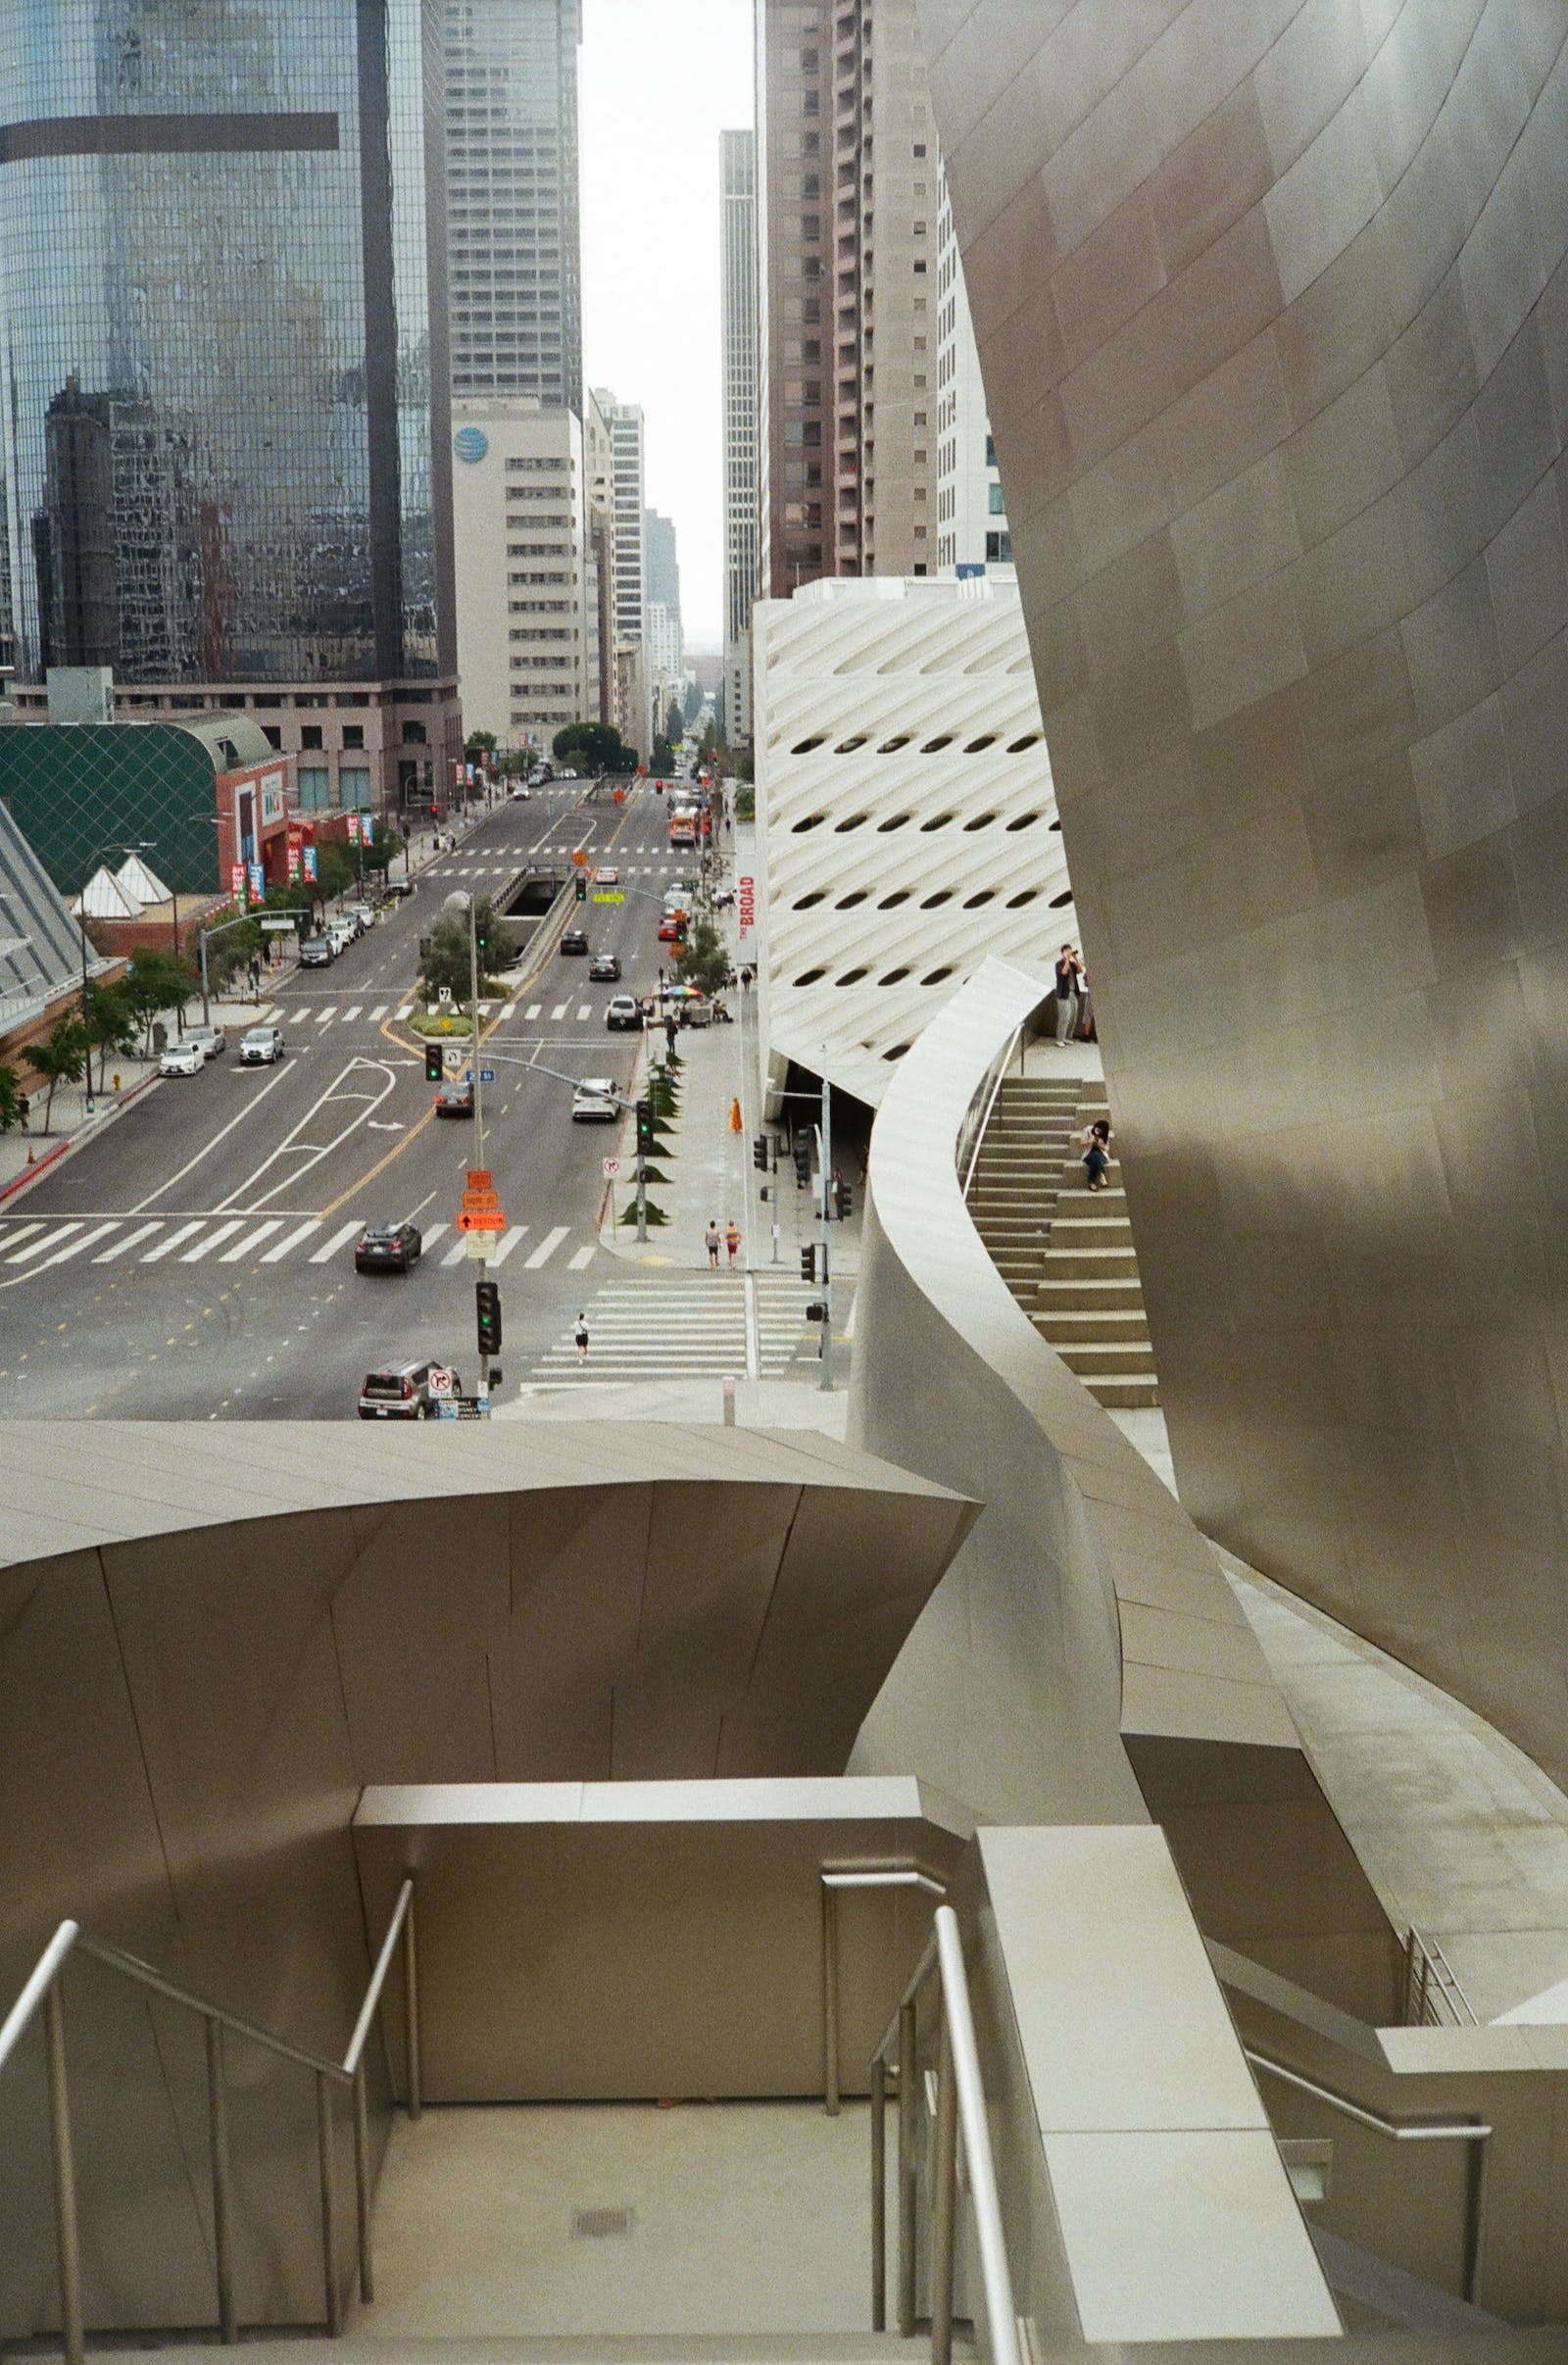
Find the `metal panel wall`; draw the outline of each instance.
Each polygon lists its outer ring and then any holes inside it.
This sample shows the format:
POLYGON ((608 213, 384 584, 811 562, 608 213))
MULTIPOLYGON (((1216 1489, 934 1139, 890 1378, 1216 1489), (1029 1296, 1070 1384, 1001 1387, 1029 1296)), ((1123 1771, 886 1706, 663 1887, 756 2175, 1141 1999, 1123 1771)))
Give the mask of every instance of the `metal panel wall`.
POLYGON ((1560 8, 1502 0, 1386 0, 1376 6, 1114 0, 918 0, 1126 1176, 1182 1501, 1242 1555, 1454 1691, 1568 1779, 1568 23, 1560 8))

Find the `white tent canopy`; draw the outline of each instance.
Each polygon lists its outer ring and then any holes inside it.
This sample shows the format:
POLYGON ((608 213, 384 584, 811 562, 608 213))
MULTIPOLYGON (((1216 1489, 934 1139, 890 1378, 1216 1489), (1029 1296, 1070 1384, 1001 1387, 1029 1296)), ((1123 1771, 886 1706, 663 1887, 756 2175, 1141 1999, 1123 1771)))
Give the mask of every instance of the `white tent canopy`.
POLYGON ((170 902, 171 890, 147 865, 138 854, 132 853, 123 862, 115 875, 120 888, 131 899, 141 905, 156 905, 170 902))
POLYGON ((74 915, 106 920, 138 919, 143 912, 141 904, 107 867, 102 864, 71 907, 74 915))

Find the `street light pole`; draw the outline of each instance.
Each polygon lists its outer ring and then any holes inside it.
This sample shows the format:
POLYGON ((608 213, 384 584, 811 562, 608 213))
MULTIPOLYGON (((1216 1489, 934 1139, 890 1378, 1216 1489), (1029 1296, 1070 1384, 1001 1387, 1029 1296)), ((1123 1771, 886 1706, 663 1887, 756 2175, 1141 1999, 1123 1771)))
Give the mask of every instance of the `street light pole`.
MULTIPOLYGON (((479 975, 478 971, 475 899, 462 890, 447 899, 448 908, 466 905, 470 958, 470 1033, 477 1167, 484 1167, 484 1141, 479 1024, 479 975)), ((470 1244, 476 1240, 479 1244, 479 1254, 472 1259, 477 1265, 477 1286, 486 1279, 487 1257, 485 1252, 486 1233, 469 1233, 470 1244)), ((480 1376, 478 1394, 488 1404, 490 1361, 488 1352, 479 1349, 480 1376)))

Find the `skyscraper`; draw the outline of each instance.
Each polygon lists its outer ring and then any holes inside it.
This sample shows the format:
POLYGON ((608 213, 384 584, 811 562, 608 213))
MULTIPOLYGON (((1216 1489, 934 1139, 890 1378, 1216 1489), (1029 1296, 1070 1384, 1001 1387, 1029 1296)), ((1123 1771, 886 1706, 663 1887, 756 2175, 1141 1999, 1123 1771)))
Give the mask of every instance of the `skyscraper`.
POLYGON ((761 573, 768 595, 781 598, 819 575, 926 574, 936 566, 936 236, 939 162, 914 1, 850 0, 758 0, 759 222, 767 296, 760 320, 761 573))
POLYGON ((727 727, 732 737, 750 738, 750 683, 745 649, 758 571, 758 443, 756 140, 751 129, 721 131, 720 211, 725 599, 724 681, 727 727))
MULTIPOLYGON (((612 612, 617 650, 636 644, 646 657, 647 621, 647 588, 644 527, 645 423, 641 406, 621 403, 611 390, 600 388, 594 394, 610 441, 610 483, 612 612)), ((642 665, 641 715, 631 714, 623 694, 621 727, 633 745, 645 745, 648 733, 647 667, 642 665), (631 735, 625 732, 628 721, 636 727, 631 735)), ((619 665, 619 678, 632 679, 634 669, 624 663, 619 665)))
POLYGON ((527 396, 581 414, 582 394, 576 54, 581 38, 581 0, 442 0, 444 19, 447 228, 452 316, 451 354, 455 395, 527 396))
POLYGON ((939 167, 937 252, 937 565, 943 570, 978 565, 1012 564, 1011 539, 945 172, 939 167))
MULTIPOLYGON (((679 573, 675 522, 650 508, 643 514, 648 623, 648 661, 651 674, 678 681, 684 666, 684 638, 681 615, 679 573)), ((662 711, 654 718, 662 725, 662 711)))
POLYGON ((425 172, 441 151, 434 0, 305 0, 265 18, 238 0, 195 0, 176 12, 107 0, 0 0, 0 69, 10 125, 0 137, 0 310, 6 319, 0 449, 9 528, 2 609, 16 632, 21 681, 37 684, 49 664, 108 664, 143 713, 211 685, 218 705, 255 704, 278 745, 327 750, 326 726, 294 719, 341 684, 330 753, 353 761, 318 764, 322 803, 383 804, 426 790, 456 738, 443 256, 425 172))

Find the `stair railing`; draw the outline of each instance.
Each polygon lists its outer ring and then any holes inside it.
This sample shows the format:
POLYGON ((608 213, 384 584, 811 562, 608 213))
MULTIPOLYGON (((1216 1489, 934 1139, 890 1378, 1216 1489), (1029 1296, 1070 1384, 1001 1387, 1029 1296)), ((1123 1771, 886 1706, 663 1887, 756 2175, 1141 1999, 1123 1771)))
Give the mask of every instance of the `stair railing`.
POLYGON ((1408 2026, 1477 2026, 1477 2016, 1440 1945, 1411 1924, 1402 1948, 1404 1967, 1403 2023, 1408 2026))
POLYGON ((1022 1074, 1024 1022, 1020 1021, 991 1064, 965 1115, 956 1146, 956 1164, 960 1179, 960 1195, 967 1203, 984 1138, 1013 1053, 1018 1050, 1022 1074), (979 1108, 981 1095, 985 1096, 983 1109, 979 1108))
POLYGON ((956 2148, 961 2129, 970 2196, 974 2211, 993 2365, 1022 2365, 1022 2347, 1001 2212, 979 2057, 957 1919, 946 1902, 936 1909, 933 1931, 871 2059, 872 2328, 886 2330, 886 2101, 889 2075, 895 2080, 898 2102, 898 2331, 906 2339, 916 2332, 916 2127, 920 2093, 916 2021, 919 1995, 934 1972, 939 1974, 940 2023, 932 2173, 931 2354, 934 2365, 952 2365, 956 2214, 956 2148))
POLYGON ((405 1963, 405 2053, 410 2117, 418 2118, 420 2106, 417 1963, 412 1877, 404 1880, 342 2062, 320 2056, 187 1991, 136 1956, 86 1935, 72 1918, 60 1923, 0 2028, 0 2074, 38 2012, 44 2023, 62 2334, 66 2365, 83 2365, 84 2343, 79 2239, 61 1981, 68 1958, 78 1952, 198 2016, 205 2028, 216 2282, 221 2339, 232 2345, 239 2336, 233 2278, 233 2194, 224 2076, 224 2034, 232 2034, 313 2073, 315 2079, 325 2323, 333 2337, 342 2331, 342 2299, 335 2269, 337 2225, 332 2096, 335 2086, 352 2090, 360 2294, 367 2303, 373 2297, 369 2209, 369 2147, 365 2054, 388 1973, 401 1938, 405 1963))
POLYGON ((844 1891, 916 1889, 940 1901, 947 1897, 946 1884, 916 1864, 909 1862, 883 1866, 822 1864, 820 1871, 822 1922, 822 2005, 825 2112, 831 2116, 839 2114, 841 2098, 840 1976, 839 1899, 844 1891))

